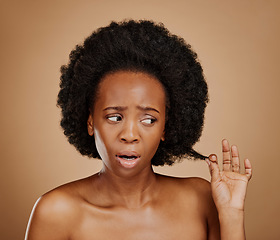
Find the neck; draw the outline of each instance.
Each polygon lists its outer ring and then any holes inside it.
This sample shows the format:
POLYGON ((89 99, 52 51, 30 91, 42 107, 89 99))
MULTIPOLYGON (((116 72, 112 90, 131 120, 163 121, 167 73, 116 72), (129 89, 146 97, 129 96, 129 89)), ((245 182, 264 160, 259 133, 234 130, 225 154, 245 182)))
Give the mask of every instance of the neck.
POLYGON ((153 171, 152 167, 143 170, 137 174, 130 176, 119 176, 109 171, 107 168, 103 167, 98 176, 99 180, 100 191, 107 197, 111 200, 113 205, 125 207, 130 208, 139 208, 152 201, 156 193, 157 175, 153 171))

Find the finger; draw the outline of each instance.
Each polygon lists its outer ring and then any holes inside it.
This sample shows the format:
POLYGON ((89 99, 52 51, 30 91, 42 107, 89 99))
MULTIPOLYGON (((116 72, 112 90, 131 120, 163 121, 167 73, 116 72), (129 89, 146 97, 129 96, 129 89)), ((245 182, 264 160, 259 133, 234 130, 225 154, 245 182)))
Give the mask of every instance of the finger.
POLYGON ((249 160, 250 159, 245 159, 244 163, 245 167, 245 175, 247 176, 248 180, 250 180, 252 176, 252 166, 249 160))
POLYGON ((220 172, 217 160, 217 156, 215 154, 211 154, 208 159, 206 159, 207 164, 208 162, 211 178, 211 182, 214 182, 218 180, 220 175, 219 172, 220 172))
POLYGON ((239 174, 240 168, 240 163, 239 154, 237 146, 233 145, 231 148, 232 158, 232 171, 234 172, 238 172, 239 174))
POLYGON ((231 162, 230 149, 228 141, 225 138, 222 142, 222 146, 223 158, 223 171, 230 171, 231 169, 231 162))

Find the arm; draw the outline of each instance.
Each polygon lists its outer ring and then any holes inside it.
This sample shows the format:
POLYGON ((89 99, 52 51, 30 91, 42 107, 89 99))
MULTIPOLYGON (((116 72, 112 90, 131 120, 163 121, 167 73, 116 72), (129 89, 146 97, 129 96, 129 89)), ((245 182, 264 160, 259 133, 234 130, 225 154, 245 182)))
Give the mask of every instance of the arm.
POLYGON ((220 171, 218 164, 216 155, 210 155, 208 160, 206 160, 209 166, 211 177, 211 186, 213 199, 217 208, 219 217, 221 237, 222 240, 245 240, 244 219, 244 207, 247 185, 252 175, 252 168, 249 160, 245 159, 245 174, 240 174, 240 163, 238 151, 236 146, 231 146, 231 154, 228 141, 224 139, 222 144, 223 152, 223 171, 220 171))

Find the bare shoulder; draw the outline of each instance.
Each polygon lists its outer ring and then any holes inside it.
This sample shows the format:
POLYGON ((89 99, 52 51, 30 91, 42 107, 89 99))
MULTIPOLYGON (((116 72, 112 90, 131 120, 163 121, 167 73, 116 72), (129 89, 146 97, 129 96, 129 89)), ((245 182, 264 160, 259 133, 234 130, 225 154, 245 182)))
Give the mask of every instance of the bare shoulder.
POLYGON ((202 178, 198 177, 192 177, 188 178, 183 178, 178 180, 183 182, 181 183, 189 188, 193 190, 198 196, 202 197, 211 197, 211 187, 210 182, 202 178))
POLYGON ((205 222, 206 224, 208 239, 220 239, 219 234, 219 225, 218 214, 212 196, 211 187, 210 182, 204 179, 197 177, 181 178, 159 175, 159 179, 160 178, 163 184, 162 184, 165 194, 165 196, 169 201, 176 202, 176 208, 180 208, 180 212, 184 213, 184 216, 188 216, 192 215, 193 223, 196 219, 197 224, 205 222))
POLYGON ((40 239, 68 239, 72 229, 80 218, 81 213, 80 209, 83 203, 83 189, 87 184, 87 179, 83 179, 78 181, 72 182, 59 187, 45 194, 38 199, 35 204, 32 211, 29 222, 26 236, 25 240, 40 239))
POLYGON ((216 211, 216 209, 212 198, 211 187, 210 183, 206 180, 202 178, 196 177, 190 177, 184 178, 172 177, 161 175, 159 175, 163 184, 164 191, 170 195, 176 196, 177 200, 185 206, 190 206, 197 207, 198 211, 202 214, 206 216, 216 211))
POLYGON ((75 213, 75 208, 72 207, 74 206, 77 201, 75 194, 76 193, 71 193, 68 189, 64 187, 60 187, 45 194, 38 199, 35 208, 35 212, 37 213, 38 217, 43 217, 48 220, 54 219, 57 221, 59 220, 59 216, 67 217, 67 215, 71 215, 75 213))
POLYGON ((183 193, 190 193, 194 194, 198 196, 202 196, 206 197, 207 196, 211 196, 211 187, 210 183, 206 180, 202 178, 196 177, 189 177, 183 178, 166 176, 162 175, 158 175, 162 180, 167 187, 168 185, 168 188, 173 188, 177 191, 179 190, 183 193))

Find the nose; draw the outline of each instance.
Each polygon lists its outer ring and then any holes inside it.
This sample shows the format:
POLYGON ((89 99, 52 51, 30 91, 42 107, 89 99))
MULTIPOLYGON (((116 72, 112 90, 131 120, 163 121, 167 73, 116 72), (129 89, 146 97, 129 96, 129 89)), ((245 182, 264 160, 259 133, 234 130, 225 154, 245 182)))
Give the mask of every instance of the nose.
POLYGON ((123 126, 122 130, 120 134, 120 141, 126 143, 135 143, 139 142, 139 131, 137 122, 132 121, 128 121, 124 123, 123 126))

